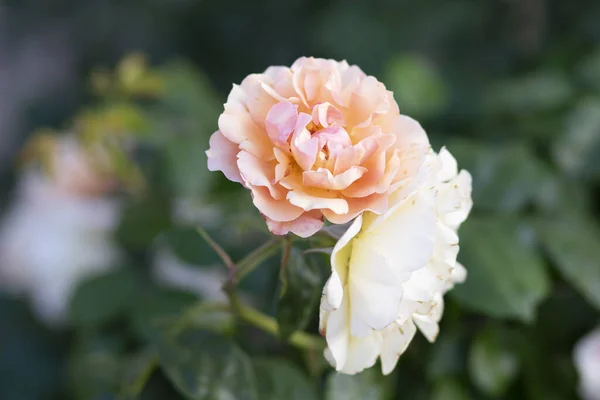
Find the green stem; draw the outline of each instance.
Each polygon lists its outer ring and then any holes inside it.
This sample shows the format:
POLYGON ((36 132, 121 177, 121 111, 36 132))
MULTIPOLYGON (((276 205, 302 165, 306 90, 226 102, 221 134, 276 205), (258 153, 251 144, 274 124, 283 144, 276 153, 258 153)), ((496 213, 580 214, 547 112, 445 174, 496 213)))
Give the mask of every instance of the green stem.
POLYGON ((274 238, 253 251, 237 263, 237 269, 234 278, 235 281, 241 281, 244 277, 255 269, 259 265, 278 251, 280 247, 281 238, 274 238))
MULTIPOLYGON (((275 319, 258 311, 251 307, 241 305, 238 309, 239 316, 247 322, 260 329, 277 337, 279 334, 279 327, 275 319)), ((299 348, 313 350, 323 350, 325 346, 322 338, 321 337, 302 332, 297 331, 290 336, 289 343, 299 348)))

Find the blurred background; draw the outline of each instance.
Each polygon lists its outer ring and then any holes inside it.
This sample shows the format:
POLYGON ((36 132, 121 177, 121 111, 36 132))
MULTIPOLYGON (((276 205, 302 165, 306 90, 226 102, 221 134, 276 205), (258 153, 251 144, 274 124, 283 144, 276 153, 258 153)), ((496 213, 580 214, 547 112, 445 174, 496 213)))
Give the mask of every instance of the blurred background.
MULTIPOLYGON (((126 1, 68 0, 0 0, 0 398, 4 400, 105 399, 352 399, 600 399, 600 351, 575 356, 575 345, 598 325, 600 316, 600 1, 519 0, 489 1, 327 0, 130 0, 126 1), (201 223, 236 261, 270 239, 263 222, 244 189, 207 170, 205 152, 231 85, 272 65, 291 65, 300 55, 344 59, 383 81, 394 94, 402 112, 421 121, 436 150, 445 145, 473 175, 475 209, 461 231, 460 261, 468 268, 468 280, 449 295, 440 336, 435 345, 417 337, 392 376, 384 379, 374 370, 352 378, 332 374, 319 354, 305 354, 247 325, 231 331, 236 344, 212 355, 211 374, 200 368, 190 380, 205 378, 232 391, 225 395, 216 389, 194 396, 184 393, 173 369, 158 369, 152 353, 156 319, 177 314, 201 300, 224 300, 219 288, 228 272, 193 227, 201 223), (231 388, 250 384, 255 377, 258 396, 231 388)), ((242 287, 244 300, 268 314, 276 315, 279 283, 278 259, 275 255, 247 278, 242 287)), ((317 306, 313 305, 306 330, 317 335, 317 306)), ((182 354, 201 352, 205 342, 200 339, 181 349, 182 354)), ((232 322, 222 315, 210 323, 230 329, 232 322)), ((321 267, 323 282, 328 266, 321 267)))

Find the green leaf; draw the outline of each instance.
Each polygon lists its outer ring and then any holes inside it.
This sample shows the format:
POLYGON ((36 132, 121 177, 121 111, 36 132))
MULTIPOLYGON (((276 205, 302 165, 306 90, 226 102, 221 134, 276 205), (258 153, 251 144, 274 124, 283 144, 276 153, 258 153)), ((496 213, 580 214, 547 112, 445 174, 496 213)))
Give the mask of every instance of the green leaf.
POLYGON ((600 310, 600 233, 596 227, 580 219, 571 218, 564 220, 547 220, 541 221, 536 226, 542 245, 551 258, 553 263, 567 281, 593 306, 600 310))
POLYGON ((513 349, 508 341, 508 335, 503 334, 501 330, 488 328, 480 332, 474 340, 469 353, 469 371, 471 379, 478 388, 485 394, 494 397, 502 396, 516 377, 519 371, 519 360, 513 349))
POLYGON ((257 394, 254 370, 250 359, 231 339, 197 327, 187 327, 181 331, 164 330, 157 340, 157 347, 161 366, 167 376, 173 384, 186 398, 194 400, 259 400, 257 394))
POLYGON ((347 375, 334 372, 329 375, 326 383, 325 396, 325 400, 385 400, 392 399, 392 380, 388 377, 383 376, 378 368, 371 368, 356 375, 347 375))
POLYGON ((600 175, 600 163, 598 163, 598 154, 600 151, 600 113, 597 112, 600 108, 600 98, 593 97, 582 100, 573 110, 567 118, 566 126, 561 136, 555 141, 553 149, 555 158, 557 162, 567 174, 586 178, 595 177, 600 175))
POLYGON ((314 313, 313 313, 321 295, 322 288, 322 284, 319 266, 315 262, 316 258, 311 258, 307 255, 302 254, 302 250, 293 247, 290 252, 288 261, 281 272, 282 286, 282 295, 278 302, 277 319, 279 325, 281 338, 287 339, 294 331, 305 329, 314 313))
POLYGON ((523 144, 519 144, 504 146, 490 146, 474 142, 460 141, 448 144, 448 149, 456 158, 460 167, 469 171, 473 178, 473 201, 476 208, 482 210, 509 212, 515 212, 523 209, 537 197, 541 183, 552 178, 536 155, 532 153, 528 147, 523 144))
POLYGON ((136 279, 134 271, 130 268, 122 267, 91 279, 85 282, 78 287, 71 301, 70 312, 70 320, 75 326, 84 327, 96 327, 105 324, 121 314, 125 314, 129 306, 136 287, 136 279))
POLYGON ((305 374, 294 365, 285 359, 260 359, 253 361, 257 379, 258 395, 258 400, 317 400, 318 398, 314 384, 308 378, 305 374))
POLYGON ((124 368, 120 394, 118 398, 120 400, 130 400, 137 399, 157 364, 157 355, 152 349, 146 349, 131 357, 126 363, 124 368))
POLYGON ((530 323, 534 318, 537 305, 545 298, 550 288, 550 280, 544 264, 535 247, 533 230, 526 222, 503 218, 470 218, 460 230, 461 250, 458 257, 468 270, 467 280, 449 293, 464 306, 495 318, 514 318, 530 323))
POLYGON ((468 391, 461 385, 458 381, 449 379, 445 379, 436 383, 430 400, 471 400, 473 397, 469 395, 468 391))

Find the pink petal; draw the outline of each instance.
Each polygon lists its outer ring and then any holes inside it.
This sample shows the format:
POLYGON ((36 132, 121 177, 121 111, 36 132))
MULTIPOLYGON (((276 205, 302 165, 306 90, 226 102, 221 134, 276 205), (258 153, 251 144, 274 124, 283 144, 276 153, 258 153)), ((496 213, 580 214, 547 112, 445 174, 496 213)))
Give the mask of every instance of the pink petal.
POLYGON ((216 131, 211 137, 209 143, 210 148, 206 152, 208 160, 208 169, 211 171, 222 171, 225 176, 230 180, 236 182, 243 182, 236 162, 239 150, 237 145, 228 140, 220 131, 216 131))
POLYGON ((295 128, 298 118, 297 106, 288 102, 279 102, 270 109, 266 116, 265 125, 267 133, 273 144, 283 150, 288 150, 289 148, 288 140, 295 128))
POLYGON ((328 102, 324 102, 316 105, 313 109, 312 115, 313 121, 316 125, 320 125, 326 128, 333 124, 341 126, 345 125, 345 121, 344 116, 340 110, 328 102))
POLYGON ((345 129, 341 127, 337 126, 333 126, 328 128, 322 129, 316 132, 311 137, 318 140, 319 144, 319 150, 323 149, 324 146, 327 146, 328 148, 334 155, 338 153, 343 149, 348 147, 352 145, 351 139, 345 129))
POLYGON ((306 212, 296 219, 288 222, 279 222, 266 218, 266 222, 269 229, 274 235, 284 235, 291 232, 303 238, 309 237, 313 235, 321 229, 324 223, 322 214, 319 211, 315 210, 314 211, 306 212))
POLYGON ((305 127, 312 121, 310 115, 301 112, 298 117, 291 143, 291 150, 294 157, 299 166, 304 170, 310 170, 315 162, 319 151, 318 144, 318 139, 313 139, 310 132, 305 127))

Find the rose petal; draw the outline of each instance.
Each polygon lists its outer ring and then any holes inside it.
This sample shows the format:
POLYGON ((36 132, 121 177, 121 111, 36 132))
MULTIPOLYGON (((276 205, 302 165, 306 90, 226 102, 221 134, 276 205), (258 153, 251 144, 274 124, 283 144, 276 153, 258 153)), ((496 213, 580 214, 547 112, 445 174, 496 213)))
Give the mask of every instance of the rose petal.
POLYGON ((236 163, 237 155, 239 150, 237 145, 228 140, 220 131, 216 131, 211 137, 209 143, 210 148, 206 152, 208 160, 208 169, 211 171, 222 171, 229 180, 242 183, 242 179, 236 163))
POLYGON ((346 214, 348 211, 348 204, 345 199, 337 198, 329 198, 313 196, 297 191, 289 191, 287 197, 290 203, 307 211, 317 209, 328 209, 337 214, 346 214))

